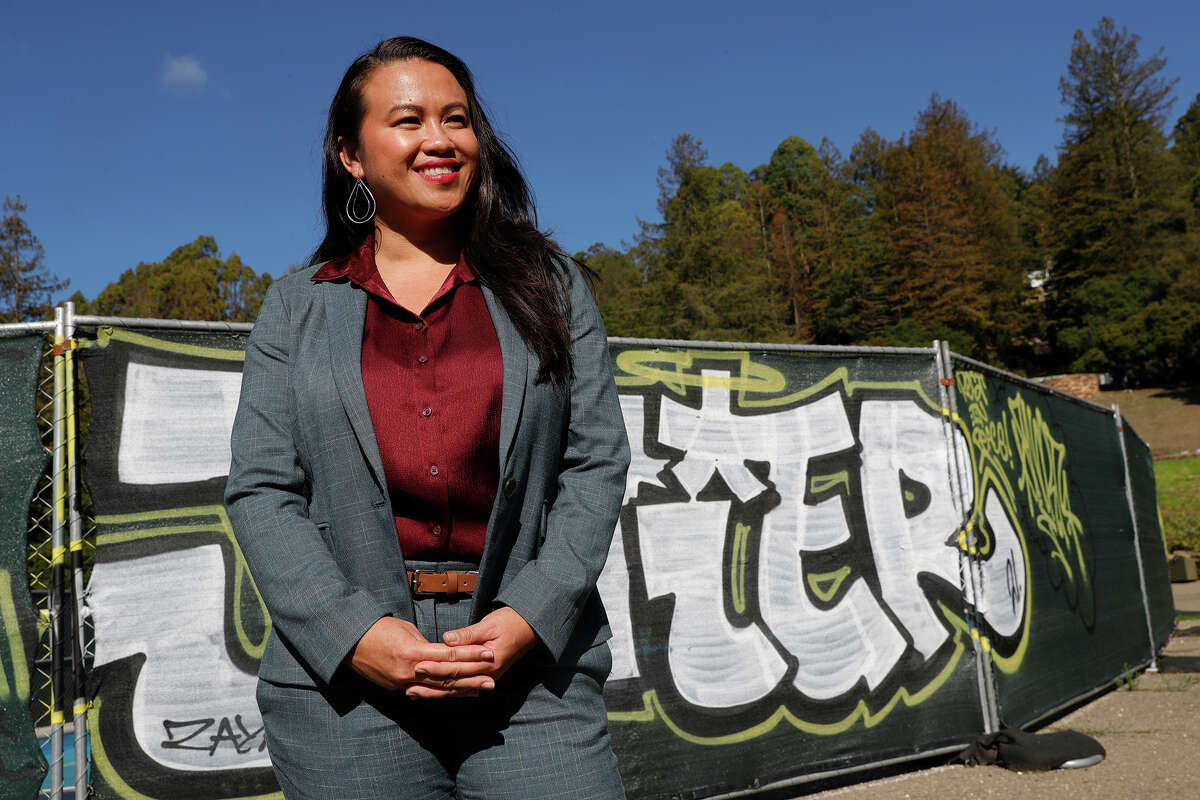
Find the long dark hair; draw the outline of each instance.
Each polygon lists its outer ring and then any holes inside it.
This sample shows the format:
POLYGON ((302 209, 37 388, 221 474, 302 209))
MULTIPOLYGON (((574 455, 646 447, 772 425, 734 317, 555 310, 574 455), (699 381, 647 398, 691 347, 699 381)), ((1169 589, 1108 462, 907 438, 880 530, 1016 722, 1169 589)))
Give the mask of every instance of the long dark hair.
POLYGON ((469 118, 478 143, 478 176, 464 205, 460 211, 464 253, 483 281, 497 296, 527 345, 539 356, 538 380, 564 381, 571 373, 569 320, 570 303, 566 288, 567 256, 538 229, 531 193, 513 154, 492 127, 475 92, 472 75, 463 61, 440 47, 413 37, 395 37, 383 41, 351 63, 331 102, 323 147, 323 207, 326 224, 325 236, 313 254, 311 264, 345 256, 357 249, 370 230, 347 219, 345 209, 354 181, 340 161, 338 139, 357 143, 365 110, 361 90, 373 69, 395 61, 422 60, 442 65, 454 76, 467 97, 469 118))

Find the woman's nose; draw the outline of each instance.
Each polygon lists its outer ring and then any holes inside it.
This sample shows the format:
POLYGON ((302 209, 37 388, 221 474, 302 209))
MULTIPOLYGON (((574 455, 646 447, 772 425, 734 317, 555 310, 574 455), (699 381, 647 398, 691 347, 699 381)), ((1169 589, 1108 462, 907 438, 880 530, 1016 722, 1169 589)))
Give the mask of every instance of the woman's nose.
POLYGON ((444 153, 453 150, 453 143, 445 128, 439 124, 434 124, 429 130, 429 134, 423 143, 423 150, 426 152, 444 153))

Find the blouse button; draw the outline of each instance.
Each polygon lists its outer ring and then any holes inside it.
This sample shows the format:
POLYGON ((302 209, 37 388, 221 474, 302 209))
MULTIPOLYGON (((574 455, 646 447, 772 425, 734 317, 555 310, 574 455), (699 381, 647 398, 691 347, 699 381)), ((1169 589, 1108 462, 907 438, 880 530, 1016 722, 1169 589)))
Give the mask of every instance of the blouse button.
POLYGON ((440 536, 442 532, 442 527, 439 523, 432 526, 432 534, 435 536, 440 536))
POLYGON ((419 321, 415 324, 415 328, 418 332, 423 330, 425 326, 424 322, 420 321, 419 321))
POLYGON ((431 417, 432 411, 430 407, 427 406, 422 409, 421 413, 423 417, 431 417))
POLYGON ((420 355, 417 360, 419 364, 424 364, 428 362, 428 357, 424 355, 420 355))
POLYGON ((439 467, 435 464, 430 467, 430 474, 433 476, 439 476, 439 467))

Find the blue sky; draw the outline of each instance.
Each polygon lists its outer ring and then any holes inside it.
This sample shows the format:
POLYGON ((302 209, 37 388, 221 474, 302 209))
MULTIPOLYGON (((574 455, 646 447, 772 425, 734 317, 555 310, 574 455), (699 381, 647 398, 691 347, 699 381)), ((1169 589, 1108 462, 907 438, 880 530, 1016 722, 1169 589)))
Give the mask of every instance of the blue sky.
POLYGON ((1179 77, 1171 123, 1200 91, 1200 4, 1192 0, 1152 3, 1025 2, 904 4, 872 2, 657 2, 553 3, 269 2, 212 0, 202 3, 7 3, 0 28, 0 73, 5 76, 0 124, 0 196, 20 194, 29 207, 26 218, 45 248, 47 266, 90 298, 136 263, 162 260, 175 246, 212 234, 225 255, 236 252, 253 268, 276 275, 304 260, 319 238, 319 142, 330 97, 349 61, 387 35, 412 34, 435 41, 468 61, 495 123, 518 154, 537 196, 541 222, 571 252, 601 241, 617 247, 637 232, 637 218, 655 219, 656 171, 673 136, 686 131, 702 139, 714 164, 730 161, 747 170, 767 160, 779 141, 793 134, 817 144, 826 135, 846 153, 867 125, 893 140, 907 131, 934 91, 959 103, 978 126, 994 131, 1010 162, 1028 169, 1042 152, 1053 158, 1062 134, 1058 79, 1065 70, 1074 30, 1092 28, 1105 13, 1140 37, 1143 57, 1162 47, 1168 59, 1166 74, 1179 77))

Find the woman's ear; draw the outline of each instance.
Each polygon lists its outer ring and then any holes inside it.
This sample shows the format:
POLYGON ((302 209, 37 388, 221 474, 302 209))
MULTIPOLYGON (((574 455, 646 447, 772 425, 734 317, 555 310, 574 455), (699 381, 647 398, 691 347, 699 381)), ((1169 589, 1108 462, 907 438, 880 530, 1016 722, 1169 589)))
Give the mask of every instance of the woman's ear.
POLYGON ((358 158, 357 147, 344 137, 339 136, 337 141, 338 153, 339 157, 344 168, 353 178, 360 179, 364 177, 364 171, 361 162, 358 158))

